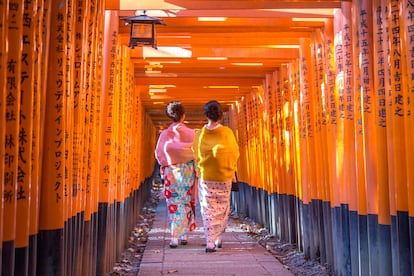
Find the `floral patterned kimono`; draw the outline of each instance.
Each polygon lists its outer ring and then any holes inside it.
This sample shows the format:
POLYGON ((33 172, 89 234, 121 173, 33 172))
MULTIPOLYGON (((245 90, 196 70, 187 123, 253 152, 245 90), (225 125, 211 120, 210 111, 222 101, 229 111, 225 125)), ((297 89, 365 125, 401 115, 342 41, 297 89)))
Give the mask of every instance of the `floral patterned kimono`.
POLYGON ((164 168, 164 195, 166 200, 171 230, 171 237, 180 237, 185 235, 189 231, 196 229, 195 218, 195 189, 196 177, 194 167, 194 161, 168 166, 164 168))
POLYGON ((198 193, 203 224, 207 247, 212 248, 217 244, 217 245, 221 244, 221 236, 225 231, 228 223, 228 219, 230 211, 230 203, 231 181, 210 181, 200 180, 198 189, 198 193))
POLYGON ((164 180, 164 195, 166 200, 171 231, 171 239, 182 238, 188 231, 192 231, 196 227, 195 220, 195 185, 197 180, 193 153, 191 148, 194 137, 194 130, 187 127, 184 123, 174 122, 165 130, 160 134, 155 151, 155 156, 161 167, 161 173, 164 180))

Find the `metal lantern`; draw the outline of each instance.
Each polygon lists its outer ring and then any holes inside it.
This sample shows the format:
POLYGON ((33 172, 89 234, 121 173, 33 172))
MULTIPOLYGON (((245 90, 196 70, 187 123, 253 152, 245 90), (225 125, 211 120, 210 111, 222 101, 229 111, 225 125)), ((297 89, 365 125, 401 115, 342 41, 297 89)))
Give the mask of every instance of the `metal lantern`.
POLYGON ((146 45, 150 45, 157 50, 156 42, 155 29, 155 24, 160 24, 164 25, 161 19, 155 17, 147 16, 144 10, 141 15, 137 15, 128 17, 122 19, 126 21, 126 25, 131 24, 130 31, 130 37, 128 47, 134 48, 135 46, 146 45))

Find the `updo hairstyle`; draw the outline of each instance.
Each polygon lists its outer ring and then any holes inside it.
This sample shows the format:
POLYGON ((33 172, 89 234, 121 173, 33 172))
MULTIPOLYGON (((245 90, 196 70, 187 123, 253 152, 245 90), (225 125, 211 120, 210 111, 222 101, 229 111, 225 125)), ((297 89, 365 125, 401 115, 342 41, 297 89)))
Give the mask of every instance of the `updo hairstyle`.
POLYGON ((177 101, 172 101, 174 102, 170 102, 166 107, 166 115, 170 118, 175 122, 179 122, 182 117, 185 113, 185 112, 184 108, 181 102, 177 101))
POLYGON ((214 100, 212 100, 205 104, 204 109, 204 114, 206 117, 214 122, 216 122, 222 119, 223 113, 222 108, 220 103, 214 100))

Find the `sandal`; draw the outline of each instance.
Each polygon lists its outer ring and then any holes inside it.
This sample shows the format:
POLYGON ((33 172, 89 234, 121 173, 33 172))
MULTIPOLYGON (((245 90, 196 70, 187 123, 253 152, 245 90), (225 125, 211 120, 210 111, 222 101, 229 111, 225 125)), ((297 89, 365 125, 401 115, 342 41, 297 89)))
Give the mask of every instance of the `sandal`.
POLYGON ((206 248, 205 251, 207 253, 211 253, 216 252, 216 249, 214 248, 206 248))
POLYGON ((176 238, 172 238, 169 244, 170 248, 177 248, 178 246, 178 239, 176 238))
POLYGON ((187 235, 182 235, 180 238, 180 244, 183 245, 187 245, 188 241, 187 240, 187 235))

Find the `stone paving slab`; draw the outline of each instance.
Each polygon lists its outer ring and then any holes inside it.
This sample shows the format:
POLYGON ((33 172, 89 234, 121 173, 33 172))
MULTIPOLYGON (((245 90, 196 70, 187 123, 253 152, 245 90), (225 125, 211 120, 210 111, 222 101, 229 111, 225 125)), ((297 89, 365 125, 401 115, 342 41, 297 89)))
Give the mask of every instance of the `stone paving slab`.
POLYGON ((165 200, 161 199, 158 204, 153 224, 149 233, 148 241, 146 247, 139 269, 138 276, 173 275, 218 275, 222 276, 233 275, 244 275, 248 276, 265 275, 288 276, 293 274, 253 238, 248 235, 237 223, 230 219, 227 231, 223 237, 223 248, 213 253, 205 253, 205 241, 202 226, 201 216, 198 207, 196 217, 197 229, 188 235, 188 244, 184 246, 180 245, 173 249, 169 247, 169 228, 165 200))

